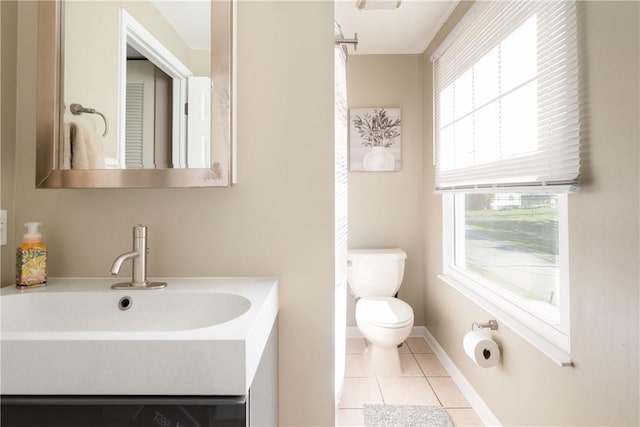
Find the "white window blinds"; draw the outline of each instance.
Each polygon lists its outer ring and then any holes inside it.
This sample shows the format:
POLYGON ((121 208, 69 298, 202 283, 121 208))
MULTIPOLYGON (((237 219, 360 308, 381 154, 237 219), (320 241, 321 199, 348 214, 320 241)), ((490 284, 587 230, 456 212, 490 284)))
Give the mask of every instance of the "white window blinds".
POLYGON ((528 187, 576 184, 579 172, 579 144, 580 122, 578 78, 577 6, 575 2, 553 1, 478 1, 433 56, 434 86, 436 191, 477 188, 528 187))

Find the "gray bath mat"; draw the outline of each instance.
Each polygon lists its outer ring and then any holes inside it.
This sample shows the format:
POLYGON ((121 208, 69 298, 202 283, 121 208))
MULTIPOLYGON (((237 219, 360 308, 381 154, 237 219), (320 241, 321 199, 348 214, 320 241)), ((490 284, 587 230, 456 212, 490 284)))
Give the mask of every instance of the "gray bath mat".
POLYGON ((393 405, 371 404, 365 404, 363 408, 364 410, 364 422, 366 427, 452 427, 453 424, 447 412, 444 408, 437 406, 407 405, 393 405))

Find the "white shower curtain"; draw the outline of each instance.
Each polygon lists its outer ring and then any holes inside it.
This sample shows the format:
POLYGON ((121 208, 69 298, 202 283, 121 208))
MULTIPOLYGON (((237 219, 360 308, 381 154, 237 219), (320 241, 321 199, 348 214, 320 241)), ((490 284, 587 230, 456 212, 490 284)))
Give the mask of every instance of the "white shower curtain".
MULTIPOLYGON (((335 404, 337 405, 341 396, 344 375, 346 336, 346 301, 347 289, 346 270, 347 266, 348 210, 347 177, 348 170, 347 163, 347 153, 348 117, 346 77, 346 64, 347 58, 346 51, 341 45, 337 45, 334 50, 335 113, 335 161, 334 165, 335 181, 334 193, 335 197, 335 234, 334 238, 335 246, 335 318, 335 404)), ((336 24, 336 37, 343 38, 338 24, 336 24)))

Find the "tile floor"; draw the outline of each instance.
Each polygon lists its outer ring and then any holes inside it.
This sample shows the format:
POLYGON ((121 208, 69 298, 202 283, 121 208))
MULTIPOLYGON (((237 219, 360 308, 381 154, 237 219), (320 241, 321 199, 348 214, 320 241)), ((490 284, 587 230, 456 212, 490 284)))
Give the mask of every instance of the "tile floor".
POLYGON ((362 406, 368 403, 422 405, 435 405, 444 407, 448 412, 455 426, 460 427, 483 426, 478 417, 423 338, 410 337, 399 350, 402 369, 402 377, 376 377, 370 375, 364 361, 365 340, 360 338, 347 338, 345 376, 342 396, 336 416, 336 426, 364 426, 362 406))

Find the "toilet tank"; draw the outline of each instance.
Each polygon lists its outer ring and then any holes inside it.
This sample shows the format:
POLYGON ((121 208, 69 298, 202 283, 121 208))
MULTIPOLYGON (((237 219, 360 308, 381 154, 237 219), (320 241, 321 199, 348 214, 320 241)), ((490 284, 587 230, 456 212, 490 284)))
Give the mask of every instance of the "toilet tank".
POLYGON ((382 297, 395 295, 399 289, 403 280, 405 260, 407 256, 403 249, 394 248, 392 249, 355 249, 349 250, 347 258, 348 264, 347 275, 348 273, 348 284, 352 294, 357 297, 382 297))

